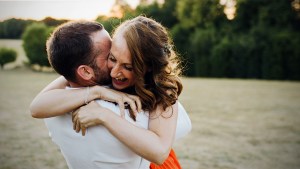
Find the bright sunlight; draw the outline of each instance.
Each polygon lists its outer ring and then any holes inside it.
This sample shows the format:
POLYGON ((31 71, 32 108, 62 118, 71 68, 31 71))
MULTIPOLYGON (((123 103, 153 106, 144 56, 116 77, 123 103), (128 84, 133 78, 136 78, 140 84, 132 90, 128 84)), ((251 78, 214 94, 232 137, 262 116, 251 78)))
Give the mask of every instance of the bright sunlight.
MULTIPOLYGON (((26 0, 0 0, 0 21, 11 18, 15 18, 30 19, 39 20, 43 19, 48 16, 59 19, 85 19, 92 20, 96 19, 100 15, 108 15, 112 6, 115 2, 115 0, 30 0, 32 1, 26 0)), ((128 4, 134 7, 139 3, 139 0, 126 0, 128 4)))

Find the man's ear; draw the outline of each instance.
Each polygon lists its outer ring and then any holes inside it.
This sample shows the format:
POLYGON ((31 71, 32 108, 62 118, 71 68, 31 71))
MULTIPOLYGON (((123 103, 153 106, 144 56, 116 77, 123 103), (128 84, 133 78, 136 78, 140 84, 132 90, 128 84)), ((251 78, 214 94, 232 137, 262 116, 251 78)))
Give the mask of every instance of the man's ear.
POLYGON ((77 72, 78 76, 84 80, 90 80, 92 79, 94 75, 94 71, 93 70, 90 66, 85 65, 81 65, 77 68, 77 72))

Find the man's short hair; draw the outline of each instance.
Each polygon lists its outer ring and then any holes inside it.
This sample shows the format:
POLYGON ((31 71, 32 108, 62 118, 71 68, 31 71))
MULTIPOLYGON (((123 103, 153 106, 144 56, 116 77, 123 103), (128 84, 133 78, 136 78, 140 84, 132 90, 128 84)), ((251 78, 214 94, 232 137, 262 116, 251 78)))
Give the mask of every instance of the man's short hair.
POLYGON ((48 58, 49 62, 56 72, 64 76, 68 81, 76 82, 76 69, 81 65, 89 65, 93 63, 95 59, 94 46, 91 37, 92 34, 103 29, 103 27, 100 23, 92 21, 84 21, 70 21, 61 25, 56 28, 48 40, 46 45, 47 49, 48 58))

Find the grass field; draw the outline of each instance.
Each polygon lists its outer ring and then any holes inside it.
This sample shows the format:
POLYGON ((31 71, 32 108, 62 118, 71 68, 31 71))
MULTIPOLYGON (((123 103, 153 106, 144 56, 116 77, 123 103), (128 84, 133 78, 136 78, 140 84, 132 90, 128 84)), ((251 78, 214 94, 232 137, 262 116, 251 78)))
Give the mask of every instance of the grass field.
POLYGON ((15 49, 17 53, 17 58, 15 62, 6 64, 4 67, 5 69, 9 69, 22 66, 25 63, 23 62, 27 62, 28 60, 25 53, 23 48, 22 45, 22 40, 8 39, 0 39, 0 47, 4 47, 11 48, 15 49))
MULTIPOLYGON (((174 147, 184 169, 300 169, 300 82, 263 81, 251 80, 212 79, 192 78, 183 78, 184 89, 180 100, 189 113, 193 126, 193 130, 189 135, 175 143, 174 147)), ((52 73, 41 73, 33 72, 20 66, 27 59, 21 46, 22 40, 0 40, 0 47, 4 46, 16 49, 18 53, 18 58, 16 62, 6 65, 4 70, 0 71, 0 125, 1 129, 0 136, 0 169, 67 169, 65 161, 57 148, 50 139, 43 120, 33 119, 30 115, 28 107, 34 96, 49 82, 58 76, 52 73), (14 67, 22 67, 17 69, 14 67)))
MULTIPOLYGON (((289 82, 242 80, 217 79, 183 78, 184 91, 180 99, 192 118, 193 130, 189 135, 175 143, 175 150, 184 169, 299 169, 300 163, 300 82, 289 82)), ((24 68, 13 70, 0 70, 0 87, 1 91, 0 102, 0 169, 63 169, 67 168, 63 158, 59 151, 49 138, 47 130, 42 120, 32 118, 28 110, 28 106, 35 95, 48 83, 58 76, 52 73, 41 73, 33 72, 24 68)))

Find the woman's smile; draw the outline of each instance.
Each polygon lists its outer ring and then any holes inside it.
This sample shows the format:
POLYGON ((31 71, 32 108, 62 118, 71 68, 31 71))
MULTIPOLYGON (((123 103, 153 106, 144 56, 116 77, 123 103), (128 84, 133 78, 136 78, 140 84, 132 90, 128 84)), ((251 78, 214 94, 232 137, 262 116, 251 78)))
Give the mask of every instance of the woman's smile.
POLYGON ((128 79, 126 78, 112 78, 112 82, 114 87, 117 88, 123 88, 121 87, 127 86, 128 83, 128 79))

